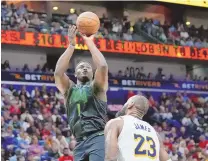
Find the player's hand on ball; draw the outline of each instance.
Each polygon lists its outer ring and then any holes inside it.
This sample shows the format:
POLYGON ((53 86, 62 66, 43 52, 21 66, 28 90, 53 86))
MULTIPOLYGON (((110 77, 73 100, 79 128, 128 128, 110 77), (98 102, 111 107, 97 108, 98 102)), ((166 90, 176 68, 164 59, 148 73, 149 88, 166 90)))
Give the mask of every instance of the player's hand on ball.
POLYGON ((69 25, 68 34, 69 41, 71 45, 75 45, 75 40, 77 32, 77 27, 74 25, 69 25))
POLYGON ((80 34, 85 41, 86 42, 95 40, 94 39, 94 35, 89 36, 89 37, 84 34, 80 33, 80 34))

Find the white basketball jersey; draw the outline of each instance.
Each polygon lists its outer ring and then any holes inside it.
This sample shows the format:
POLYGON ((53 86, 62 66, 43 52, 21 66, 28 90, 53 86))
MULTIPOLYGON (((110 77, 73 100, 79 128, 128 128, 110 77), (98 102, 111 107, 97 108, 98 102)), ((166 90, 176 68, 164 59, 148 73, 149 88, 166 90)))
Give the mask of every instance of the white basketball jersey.
POLYGON ((159 155, 160 145, 158 137, 156 132, 152 126, 146 122, 129 115, 121 117, 124 121, 124 123, 123 128, 118 138, 118 142, 119 152, 118 161, 159 161, 159 155))

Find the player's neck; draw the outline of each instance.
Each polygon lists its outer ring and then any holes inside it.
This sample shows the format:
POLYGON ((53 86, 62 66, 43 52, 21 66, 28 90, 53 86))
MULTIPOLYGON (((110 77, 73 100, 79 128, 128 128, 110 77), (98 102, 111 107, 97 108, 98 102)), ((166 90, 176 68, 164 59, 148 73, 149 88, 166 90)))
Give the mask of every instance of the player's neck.
POLYGON ((137 114, 139 113, 133 112, 130 114, 128 115, 130 115, 141 120, 142 120, 142 117, 137 114))
POLYGON ((91 81, 83 82, 82 82, 78 80, 77 81, 77 85, 86 85, 90 84, 91 81))

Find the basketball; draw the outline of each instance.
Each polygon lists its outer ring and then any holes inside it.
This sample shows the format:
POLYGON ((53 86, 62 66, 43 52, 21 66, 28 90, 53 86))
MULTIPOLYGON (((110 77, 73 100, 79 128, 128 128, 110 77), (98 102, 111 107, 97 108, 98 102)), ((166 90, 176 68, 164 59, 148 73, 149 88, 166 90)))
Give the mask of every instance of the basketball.
POLYGON ((96 33, 98 30, 100 26, 100 21, 98 17, 95 13, 91 12, 83 12, 82 15, 81 13, 77 19, 76 24, 79 32, 81 32, 81 33, 86 35, 89 36, 96 33))

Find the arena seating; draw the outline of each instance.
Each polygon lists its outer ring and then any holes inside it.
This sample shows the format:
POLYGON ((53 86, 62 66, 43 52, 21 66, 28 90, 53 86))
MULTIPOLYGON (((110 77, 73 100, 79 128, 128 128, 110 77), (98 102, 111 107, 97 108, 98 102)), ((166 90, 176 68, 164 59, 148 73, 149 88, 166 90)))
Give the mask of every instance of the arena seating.
MULTIPOLYGON (((21 87, 23 88, 19 91, 12 86, 3 85, 1 90, 2 92, 2 100, 1 104, 2 108, 2 115, 1 120, 2 126, 2 146, 3 156, 7 159, 13 156, 19 157, 23 156, 39 158, 43 160, 53 158, 57 159, 63 155, 64 148, 70 149, 69 155, 73 155, 72 151, 75 143, 75 141, 71 135, 70 130, 67 124, 67 119, 65 113, 64 103, 62 95, 55 90, 45 86, 28 91, 25 85, 21 87), (40 151, 33 156, 33 146, 37 146, 40 151)), ((208 124, 208 97, 199 95, 182 93, 177 92, 173 94, 159 93, 160 97, 154 97, 149 93, 144 93, 147 97, 149 99, 150 107, 148 114, 145 119, 152 124, 164 140, 164 144, 170 155, 173 159, 175 161, 183 160, 192 157, 199 161, 203 158, 208 146, 208 124)), ((130 92, 125 99, 136 94, 135 92, 130 92)))
MULTIPOLYGON (((163 74, 163 70, 162 68, 158 68, 158 72, 154 75, 151 73, 144 73, 143 70, 144 70, 143 67, 139 68, 134 68, 129 66, 125 69, 122 69, 117 72, 119 73, 110 73, 110 70, 109 73, 109 77, 126 78, 134 79, 147 80, 156 80, 171 81, 175 81, 174 75, 173 74, 169 74, 169 76, 165 76, 167 75, 163 74)), ((1 68, 4 71, 16 71, 42 73, 53 73, 53 69, 49 69, 49 68, 46 62, 43 66, 40 66, 39 63, 35 69, 31 69, 28 65, 29 64, 25 64, 21 67, 23 68, 16 68, 12 66, 10 66, 10 64, 8 60, 7 60, 3 62, 2 61, 1 68)), ((188 81, 207 82, 208 80, 208 79, 206 76, 203 78, 200 76, 195 75, 194 77, 190 77, 188 73, 180 80, 177 81, 188 81)), ((68 73, 73 73, 74 69, 69 69, 68 73)))
MULTIPOLYGON (((191 46, 199 48, 208 48, 208 43, 207 38, 208 29, 206 29, 202 26, 198 29, 193 26, 186 26, 185 23, 179 22, 177 24, 173 24, 169 25, 166 23, 163 25, 160 24, 160 21, 146 18, 140 19, 132 26, 130 21, 128 20, 128 16, 124 16, 122 20, 116 18, 110 19, 104 15, 100 18, 101 26, 98 33, 95 36, 98 38, 107 38, 115 40, 140 41, 146 42, 148 41, 152 42, 173 44, 177 45, 186 46, 191 46)), ((68 15, 63 15, 53 14, 52 18, 51 23, 47 23, 47 15, 44 13, 40 13, 32 12, 28 10, 26 5, 22 4, 19 8, 16 8, 14 4, 9 5, 4 1, 2 2, 1 21, 2 29, 27 31, 67 35, 67 28, 69 23, 75 24, 78 14, 75 9, 75 12, 68 15)))

